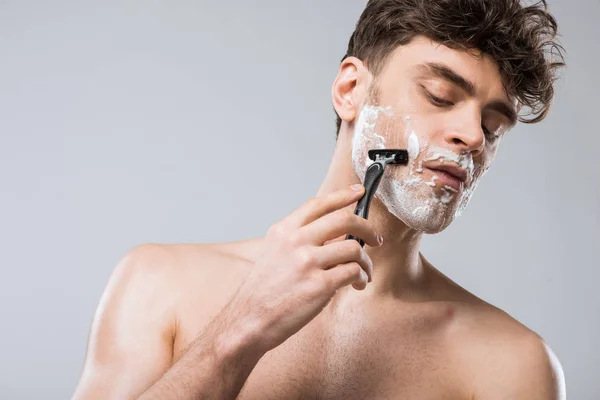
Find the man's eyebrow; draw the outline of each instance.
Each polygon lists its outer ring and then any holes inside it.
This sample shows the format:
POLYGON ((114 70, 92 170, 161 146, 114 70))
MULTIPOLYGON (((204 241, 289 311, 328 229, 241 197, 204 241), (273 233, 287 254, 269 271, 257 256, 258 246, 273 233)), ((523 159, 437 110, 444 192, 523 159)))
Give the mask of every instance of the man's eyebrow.
MULTIPOLYGON (((465 91, 471 97, 475 96, 476 92, 476 88, 473 82, 462 76, 446 65, 441 63, 430 62, 420 65, 418 68, 426 74, 441 78, 456 85, 465 91)), ((488 104, 485 108, 495 111, 505 116, 510 122, 510 126, 516 125, 517 119, 517 115, 513 108, 503 101, 499 100, 495 100, 488 104)))
POLYGON ((476 93, 476 89, 474 83, 465 78, 456 72, 446 65, 440 63, 430 62, 420 65, 418 68, 426 74, 437 77, 441 78, 454 84, 458 86, 466 92, 469 96, 473 97, 476 93))

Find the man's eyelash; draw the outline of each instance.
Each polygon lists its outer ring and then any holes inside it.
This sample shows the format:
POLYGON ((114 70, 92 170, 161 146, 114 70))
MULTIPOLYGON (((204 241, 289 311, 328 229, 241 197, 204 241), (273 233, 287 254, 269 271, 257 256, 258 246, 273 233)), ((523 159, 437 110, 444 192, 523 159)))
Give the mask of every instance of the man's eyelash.
POLYGON ((453 103, 449 101, 438 97, 429 92, 430 91, 425 90, 426 95, 428 96, 430 100, 438 105, 446 106, 450 106, 454 104, 453 103))
POLYGON ((499 135, 495 133, 493 133, 484 125, 482 125, 482 129, 486 137, 489 137, 492 142, 499 138, 499 135))

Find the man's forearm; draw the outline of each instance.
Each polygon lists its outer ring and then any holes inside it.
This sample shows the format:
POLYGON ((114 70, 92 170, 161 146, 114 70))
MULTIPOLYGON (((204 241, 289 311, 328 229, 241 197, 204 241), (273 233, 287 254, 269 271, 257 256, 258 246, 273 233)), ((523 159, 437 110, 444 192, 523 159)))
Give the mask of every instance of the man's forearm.
POLYGON ((197 337, 184 354, 161 379, 140 396, 138 400, 196 399, 200 400, 217 399, 235 399, 239 393, 249 375, 260 359, 264 355, 264 351, 257 350, 257 346, 253 343, 253 335, 244 329, 225 331, 223 328, 225 324, 218 316, 202 334, 197 337))

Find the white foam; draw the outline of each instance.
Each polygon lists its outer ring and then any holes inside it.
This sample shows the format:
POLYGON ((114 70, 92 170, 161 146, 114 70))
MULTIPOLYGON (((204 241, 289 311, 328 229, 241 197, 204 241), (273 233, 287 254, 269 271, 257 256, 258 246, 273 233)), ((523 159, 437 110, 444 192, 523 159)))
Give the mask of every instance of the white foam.
POLYGON ((388 211, 413 229, 425 232, 437 232, 444 228, 451 219, 460 214, 468 202, 475 188, 478 179, 485 171, 480 165, 475 165, 471 153, 457 154, 449 149, 428 144, 414 127, 412 118, 408 116, 397 118, 390 107, 366 105, 361 111, 356 123, 352 143, 352 162, 357 175, 363 182, 366 170, 373 162, 367 155, 368 150, 388 148, 390 144, 395 148, 405 144, 409 154, 409 167, 387 167, 376 195, 386 207, 388 211), (423 162, 436 161, 455 163, 466 170, 469 177, 464 191, 460 194, 450 186, 437 187, 438 176, 434 176, 429 183, 422 180, 423 162))

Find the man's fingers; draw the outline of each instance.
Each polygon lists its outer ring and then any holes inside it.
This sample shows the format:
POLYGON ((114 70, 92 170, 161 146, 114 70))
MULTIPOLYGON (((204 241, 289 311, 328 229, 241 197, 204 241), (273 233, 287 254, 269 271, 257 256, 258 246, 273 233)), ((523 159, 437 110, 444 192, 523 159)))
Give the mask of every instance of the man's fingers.
POLYGON ((323 244, 325 246, 331 243, 333 243, 345 240, 346 239, 346 235, 344 234, 345 235, 341 235, 333 239, 331 239, 327 241, 323 244))
POLYGON ((294 228, 298 228, 308 224, 332 212, 345 207, 359 200, 364 193, 364 186, 359 184, 321 196, 310 199, 292 213, 282 221, 285 225, 294 228))
POLYGON ((324 270, 324 275, 330 290, 335 291, 345 286, 352 284, 353 287, 358 290, 362 290, 366 288, 368 279, 366 274, 359 264, 354 262, 350 263, 342 264, 325 271, 324 270))
POLYGON ((341 210, 331 213, 299 229, 299 233, 303 243, 309 243, 313 245, 322 245, 326 242, 344 235, 349 234, 361 239, 370 246, 377 247, 381 244, 378 233, 373 228, 371 222, 346 211, 341 210))
POLYGON ((343 240, 345 241, 335 242, 325 246, 315 248, 311 251, 312 257, 316 264, 327 270, 334 268, 341 264, 354 263, 358 265, 365 273, 366 278, 370 281, 372 276, 373 266, 372 261, 365 250, 360 245, 356 240, 343 240))

